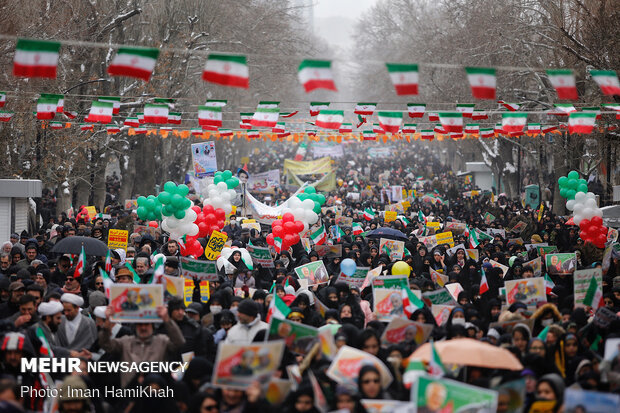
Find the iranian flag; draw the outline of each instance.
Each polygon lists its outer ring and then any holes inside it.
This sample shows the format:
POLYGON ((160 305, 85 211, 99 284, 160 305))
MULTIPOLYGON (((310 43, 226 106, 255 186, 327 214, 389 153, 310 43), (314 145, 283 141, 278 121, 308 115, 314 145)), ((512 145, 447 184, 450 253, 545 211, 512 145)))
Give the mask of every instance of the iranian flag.
POLYGON ((408 134, 412 134, 416 132, 416 130, 417 124, 404 124, 402 130, 402 132, 408 134))
POLYGON ((364 210, 363 217, 368 221, 370 221, 374 219, 376 215, 375 211, 371 208, 367 208, 364 210))
POLYGON ((306 130, 305 133, 310 137, 315 137, 317 133, 317 131, 315 130, 306 130))
POLYGON ((574 112, 569 115, 568 125, 569 127, 569 133, 590 134, 595 126, 596 118, 596 113, 590 112, 574 112))
POLYGON ((582 107, 582 111, 584 112, 591 113, 595 113, 596 115, 596 119, 598 120, 602 118, 600 108, 598 107, 582 107))
POLYGON ((494 129, 492 128, 481 128, 479 133, 482 138, 490 138, 494 136, 494 129))
POLYGON ((438 122, 439 120, 439 114, 435 112, 429 112, 428 114, 428 118, 429 122, 438 122))
POLYGON ((251 129, 252 127, 250 123, 244 123, 242 120, 239 125, 240 128, 243 129, 251 129))
POLYGON ((41 342, 41 346, 39 350, 41 356, 48 357, 54 357, 54 354, 50 344, 49 343, 41 327, 37 327, 36 332, 36 336, 39 340, 41 342))
POLYGON ((228 137, 233 136, 233 131, 229 129, 219 129, 219 136, 222 137, 228 137))
POLYGON ((93 101, 91 107, 88 117, 85 119, 89 122, 109 123, 112 121, 113 109, 113 103, 111 102, 93 101))
POLYGON ((6 100, 6 93, 4 92, 0 92, 0 108, 5 106, 6 100))
POLYGON ((282 139, 291 135, 289 131, 284 131, 280 133, 278 133, 276 134, 277 138, 282 139))
POLYGON ((381 134, 385 133, 385 131, 381 125, 376 123, 374 123, 373 126, 373 132, 378 133, 376 134, 381 134))
POLYGON ((339 131, 339 133, 351 133, 353 129, 353 127, 351 123, 344 123, 340 126, 339 131))
POLYGON ((250 123, 253 117, 254 113, 255 112, 247 112, 243 113, 244 112, 240 113, 241 121, 241 123, 246 123, 244 124, 250 125, 250 123))
POLYGON ((605 110, 611 109, 617 112, 616 115, 616 119, 620 119, 620 104, 610 103, 605 103, 607 104, 602 104, 601 107, 605 110))
POLYGON ((408 110, 408 114, 410 118, 422 118, 426 110, 426 104, 414 103, 409 103, 407 104, 408 110))
POLYGON ((7 111, 2 110, 1 112, 0 110, 0 121, 5 122, 9 122, 15 113, 7 111))
POLYGON ((136 113, 137 116, 140 123, 143 124, 145 123, 144 118, 144 113, 136 113))
POLYGON ((260 136, 260 132, 257 130, 247 130, 247 132, 246 133, 248 138, 252 139, 259 138, 260 136))
POLYGON ((178 112, 169 112, 168 119, 168 123, 170 124, 174 124, 178 125, 182 123, 182 114, 178 112))
POLYGON ((63 129, 64 126, 62 122, 54 121, 52 122, 50 122, 50 128, 56 130, 63 129))
POLYGON ((78 261, 75 268, 73 275, 74 278, 80 278, 83 274, 85 270, 86 260, 86 256, 83 244, 78 259, 78 261))
POLYGON ((558 126, 556 125, 544 125, 542 128, 542 133, 549 133, 557 130, 558 128, 558 126))
POLYGON ((403 308, 406 318, 409 318, 415 311, 424 307, 423 301, 416 296, 410 289, 408 286, 401 286, 401 295, 403 303, 403 308))
POLYGON ((513 103, 509 103, 502 100, 500 100, 496 101, 510 111, 515 111, 519 110, 520 106, 519 104, 513 103))
POLYGON ((107 134, 115 134, 120 132, 120 127, 119 127, 115 125, 110 125, 106 127, 106 130, 107 134))
POLYGON ((274 127, 278 121, 279 115, 279 109, 277 106, 274 108, 266 108, 258 106, 256 111, 251 121, 251 125, 255 127, 274 127))
POLYGON ((427 220, 427 219, 424 215, 422 211, 423 210, 418 210, 418 212, 417 216, 418 222, 422 223, 422 222, 426 224, 427 220))
POLYGON ((464 118, 472 118, 474 110, 475 104, 457 104, 456 106, 456 110, 461 113, 462 113, 464 118))
POLYGON ((274 237, 274 245, 273 245, 275 250, 278 254, 282 252, 282 239, 278 237, 274 237))
POLYGON ((562 103, 558 104, 554 104, 556 111, 551 113, 558 116, 565 116, 570 114, 571 113, 576 111, 576 110, 572 103, 562 103))
POLYGON ((440 377, 446 374, 447 370, 443 364, 434 344, 434 340, 431 340, 431 355, 428 366, 428 373, 432 376, 436 376, 440 377))
POLYGON ((146 134, 147 132, 147 131, 146 127, 143 127, 141 126, 134 129, 135 134, 146 134))
POLYGON ((596 310, 604 305, 603 294, 597 282, 595 277, 592 277, 589 284, 584 300, 584 305, 592 308, 596 310))
POLYGON ((118 114, 120 111, 120 102, 121 98, 119 97, 99 97, 98 101, 103 102, 109 102, 113 103, 113 114, 118 114))
POLYGON ((208 82, 230 87, 249 88, 249 71, 245 55, 232 55, 210 54, 207 60, 202 76, 203 80, 208 82))
POLYGON ((463 117, 461 113, 457 112, 441 112, 437 115, 439 115, 439 119, 445 131, 449 133, 452 132, 462 133, 463 129, 463 117))
POLYGON ((322 245, 327 239, 327 234, 324 225, 320 225, 322 226, 315 231, 310 234, 310 237, 315 245, 322 245))
POLYGON ((489 286, 485 271, 483 270, 485 269, 481 269, 482 273, 482 275, 479 290, 479 295, 482 295, 488 291, 489 291, 489 286))
POLYGON ((60 94, 43 94, 39 95, 43 98, 47 98, 56 100, 57 101, 56 110, 57 113, 63 113, 64 111, 64 95, 60 94))
POLYGON ((164 273, 165 275, 164 269, 165 259, 161 254, 153 264, 153 275, 151 279, 151 284, 162 284, 164 273))
POLYGON ((352 231, 355 236, 364 232, 361 224, 356 222, 355 221, 352 225, 352 231))
POLYGON ((35 77, 48 78, 57 78, 57 67, 61 42, 22 39, 18 39, 14 59, 13 76, 37 78, 35 77))
POLYGON ((449 134, 451 139, 459 139, 464 137, 464 136, 463 132, 450 132, 449 134))
POLYGON ((342 123, 344 119, 344 111, 340 110, 322 110, 319 114, 317 118, 315 123, 317 127, 328 129, 338 129, 342 123))
POLYGON ((494 132, 498 134, 504 133, 502 123, 496 123, 494 128, 494 132))
POLYGON ((422 139, 427 140, 433 140, 434 138, 434 130, 430 130, 428 129, 426 130, 421 130, 420 133, 422 139))
POLYGON ((199 125, 203 126, 207 126, 218 127, 222 126, 222 107, 218 106, 199 106, 198 117, 199 125))
POLYGON ((504 133, 517 133, 522 132, 527 122, 527 113, 518 113, 502 113, 502 129, 504 133))
POLYGON ((137 127, 141 124, 140 123, 137 117, 127 117, 124 122, 124 126, 133 127, 137 127))
POLYGON ((331 61, 325 60, 303 60, 298 67, 298 77, 304 88, 307 93, 317 89, 323 89, 337 91, 334 81, 333 74, 331 68, 331 61))
POLYGON ((283 112, 279 115, 283 118, 290 118, 296 115, 300 111, 294 111, 292 112, 283 112))
POLYGON ((191 134, 194 136, 200 136, 204 133, 203 132, 202 128, 191 128, 191 134))
POLYGON ((77 117, 78 113, 75 111, 64 111, 63 114, 69 119, 75 119, 77 117))
POLYGON ((603 94, 610 96, 616 95, 620 95, 620 83, 617 76, 616 72, 612 70, 591 70, 590 73, 595 81, 600 87, 603 94))
POLYGON ((395 88, 397 95, 418 95, 418 64, 413 64, 385 63, 391 80, 395 88))
POLYGON ((145 104, 144 109, 144 122, 147 123, 160 124, 164 124, 168 123, 169 107, 167 104, 145 104))
POLYGON ((363 103, 357 103, 355 109, 354 108, 354 113, 359 115, 366 116, 372 115, 376 109, 377 103, 365 103, 361 102, 363 103))
POLYGON ((91 124, 87 124, 83 123, 81 125, 80 123, 80 128, 82 131, 86 131, 88 130, 92 131, 94 128, 95 127, 91 124))
POLYGON ((365 130, 362 132, 363 140, 366 141, 374 141, 377 139, 376 134, 373 130, 365 130))
POLYGON ((159 54, 159 48, 121 47, 112 61, 107 70, 109 75, 116 76, 123 76, 141 79, 148 82, 152 74, 159 54))
POLYGON ((380 111, 377 113, 380 125, 384 131, 394 134, 399 132, 400 126, 402 122, 402 112, 384 111, 380 111))
POLYGON ((477 231, 475 228, 470 230, 468 226, 467 228, 468 236, 469 247, 473 249, 474 248, 478 247, 480 243, 479 242, 477 231))
POLYGON ((496 72, 494 68, 472 67, 465 67, 467 76, 471 89, 473 97, 477 99, 489 99, 494 100, 496 97, 496 72))
POLYGON ((291 311, 284 301, 277 295, 274 290, 273 297, 270 303, 266 317, 266 322, 270 322, 272 318, 284 320, 288 316, 291 311))
POLYGON ((466 124, 464 129, 465 133, 471 134, 475 134, 479 133, 480 127, 480 125, 478 124, 466 124))
POLYGON ((275 126, 272 128, 272 132, 275 133, 281 133, 285 131, 286 129, 285 122, 277 122, 275 126))
POLYGON ((216 106, 223 107, 227 105, 227 100, 219 99, 208 99, 204 105, 205 106, 216 106))
POLYGON ((310 106, 309 110, 310 112, 310 116, 317 116, 320 112, 322 110, 328 109, 330 104, 330 102, 310 102, 310 106))
POLYGON ((541 124, 539 123, 528 123, 527 128, 527 134, 530 135, 534 136, 540 134, 541 130, 541 124))
POLYGON ((473 114, 472 115, 472 120, 484 120, 488 119, 488 116, 486 111, 482 110, 474 110, 473 114))
POLYGON ((578 99, 575 76, 571 69, 550 69, 545 71, 552 85, 556 91, 559 99, 576 100, 578 99))
POLYGON ((56 98, 40 97, 37 102, 37 119, 47 120, 49 119, 53 119, 55 115, 58 101, 56 98))
POLYGON ((294 158, 295 161, 299 161, 303 160, 306 154, 307 150, 307 143, 305 142, 301 142, 298 147, 294 158))
POLYGON ((545 282, 545 285, 546 295, 550 295, 551 294, 553 289, 555 286, 555 284, 548 274, 545 274, 544 278, 545 282))

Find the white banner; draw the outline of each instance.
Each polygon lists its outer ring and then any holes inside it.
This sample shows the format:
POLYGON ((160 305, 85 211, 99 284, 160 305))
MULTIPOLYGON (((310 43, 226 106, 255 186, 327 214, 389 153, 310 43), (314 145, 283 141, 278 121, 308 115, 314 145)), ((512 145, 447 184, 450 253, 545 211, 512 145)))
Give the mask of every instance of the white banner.
POLYGON ((248 180, 247 185, 247 190, 251 192, 266 193, 274 193, 275 189, 280 186, 280 170, 276 169, 265 172, 260 173, 256 173, 251 174, 248 180))
POLYGON ((344 156, 343 145, 339 144, 331 144, 328 142, 316 142, 312 144, 312 152, 313 158, 329 157, 334 158, 339 158, 344 156))

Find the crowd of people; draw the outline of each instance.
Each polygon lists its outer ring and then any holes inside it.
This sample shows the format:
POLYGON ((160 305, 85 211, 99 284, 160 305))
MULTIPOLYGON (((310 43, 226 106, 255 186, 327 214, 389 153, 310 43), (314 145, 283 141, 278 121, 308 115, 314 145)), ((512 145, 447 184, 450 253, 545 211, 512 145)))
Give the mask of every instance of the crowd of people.
MULTIPOLYGON (((454 173, 428 150, 410 145, 405 149, 396 147, 390 157, 371 157, 366 151, 350 148, 335 163, 339 186, 327 195, 320 222, 330 235, 327 244, 341 244, 340 254, 319 255, 315 247, 305 248, 301 242, 277 253, 272 247, 273 268, 245 264, 241 251, 248 246, 267 247, 268 224, 258 229, 242 228, 241 221, 258 217, 231 215, 224 228, 233 251, 210 285, 208 301, 201 296, 198 281, 189 305, 182 297, 173 297, 157 310, 158 322, 112 323, 113 310, 105 293, 105 257, 88 256, 83 272, 76 271, 78 257, 52 252, 53 245, 70 236, 87 236, 106 242, 109 229, 130 229, 128 248, 110 250, 113 282, 149 284, 154 279, 155 254, 165 254, 164 274, 174 277, 181 276, 181 242, 139 221, 135 212, 107 207, 104 216, 87 219, 58 214, 36 232, 14 234, 0 246, 0 412, 41 412, 48 401, 40 395, 20 392, 22 386, 40 389, 50 385, 42 375, 21 370, 21 358, 44 357, 76 357, 85 361, 180 361, 188 352, 194 355, 182 376, 160 373, 105 373, 50 376, 57 388, 145 387, 174 390, 174 398, 128 398, 76 396, 57 400, 59 412, 187 412, 232 413, 282 411, 297 413, 339 410, 374 413, 365 401, 415 401, 405 378, 410 355, 423 344, 412 336, 388 345, 382 338, 388 322, 376 316, 372 284, 362 289, 342 281, 340 263, 351 258, 358 267, 379 268, 382 275, 390 275, 396 261, 404 261, 409 267, 408 288, 421 296, 458 282, 462 289, 449 308, 449 317, 439 317, 428 299, 408 319, 432 327, 427 341, 439 342, 466 337, 509 350, 523 366, 517 370, 459 365, 449 366, 443 377, 498 392, 497 411, 563 411, 565 392, 571 389, 620 394, 620 354, 608 357, 609 344, 620 338, 620 251, 612 246, 610 255, 579 239, 579 228, 568 223, 569 216, 552 215, 547 204, 540 211, 494 192, 477 191, 475 183, 454 173), (354 388, 325 374, 332 360, 322 352, 299 352, 287 347, 274 377, 290 380, 293 386, 281 399, 267 393, 267 382, 254 382, 242 390, 214 385, 214 362, 223 345, 270 342, 267 314, 276 297, 287 305, 288 320, 317 328, 329 325, 337 349, 347 345, 376 357, 394 378, 386 387, 376 366, 366 365, 356 371, 354 388), (575 305, 573 270, 602 268, 602 305, 575 305), (505 282, 543 276, 548 287, 543 301, 506 303, 505 282), (547 244, 561 253, 576 253, 576 266, 568 273, 547 272, 544 259, 540 271, 528 264, 542 253, 526 244, 547 244), (381 249, 371 230, 386 226, 404 233, 404 255, 397 259, 381 249), (294 268, 322 259, 330 281, 305 288, 294 268), (387 223, 382 213, 390 203, 389 187, 396 185, 415 192, 396 219, 387 223), (466 231, 455 230, 453 244, 427 245, 425 237, 440 232, 431 221, 446 229, 448 223, 466 223, 466 231), (514 398, 502 385, 523 382, 521 402, 514 407, 514 398), (471 245, 469 232, 489 234, 471 245), (544 401, 549 410, 534 410, 544 401), (296 366, 300 376, 293 377, 291 366, 296 366), (420 195, 433 194, 432 203, 420 195), (377 212, 370 220, 366 210, 377 212), (314 376, 322 392, 312 384, 314 376)), ((283 188, 271 196, 281 201, 288 199, 294 191, 283 188)), ((417 411, 453 411, 445 406, 434 410, 429 402, 417 411)), ((253 161, 248 164, 249 173, 262 169, 253 161)), ((281 163, 282 157, 272 156, 270 167, 281 163)))

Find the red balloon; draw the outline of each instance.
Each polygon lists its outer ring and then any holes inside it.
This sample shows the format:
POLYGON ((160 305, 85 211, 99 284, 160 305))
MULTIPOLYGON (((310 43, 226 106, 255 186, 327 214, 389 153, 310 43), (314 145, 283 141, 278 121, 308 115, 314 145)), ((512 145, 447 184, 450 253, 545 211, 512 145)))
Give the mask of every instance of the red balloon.
POLYGON ((209 213, 213 213, 215 210, 213 206, 209 204, 208 204, 203 207, 203 212, 206 216, 209 213))
POLYGON ((158 224, 157 221, 150 221, 148 225, 150 226, 148 227, 158 228, 158 224))
POLYGON ((195 211, 198 214, 202 212, 200 207, 195 205, 190 208, 195 211))
POLYGON ((220 220, 225 221, 226 217, 226 214, 224 210, 220 208, 219 208, 215 210, 215 216, 218 221, 220 220))
POLYGON ((595 245, 600 248, 604 248, 607 241, 607 236, 604 234, 599 234, 595 239, 595 245))
POLYGON ((205 221, 210 224, 216 222, 217 220, 217 219, 214 213, 211 213, 205 216, 205 221))
POLYGON ((585 230, 585 232, 589 234, 593 237, 597 236, 600 232, 600 227, 592 225, 585 230))
POLYGON ((267 235, 266 240, 268 244, 268 245, 273 246, 274 244, 274 235, 271 233, 267 235))
POLYGON ((219 228, 223 228, 225 225, 225 221, 223 220, 219 220, 218 219, 217 224, 219 228))
POLYGON ((298 234, 290 234, 286 234, 283 240, 287 245, 288 246, 294 245, 296 243, 295 240, 295 235, 297 235, 297 238, 299 238, 298 234))
POLYGON ((602 227, 601 233, 602 233, 606 235, 608 234, 608 228, 606 227, 602 227))
POLYGON ((284 228, 281 226, 274 226, 276 227, 272 227, 272 232, 274 237, 282 238, 285 234, 284 233, 284 228))
POLYGON ((209 229, 209 225, 206 222, 202 221, 197 224, 197 225, 199 229, 199 235, 200 237, 204 237, 204 235, 206 235, 209 229))
POLYGON ((603 221, 601 217, 597 216, 593 216, 590 221, 592 225, 598 226, 602 226, 603 225, 603 221))
POLYGON ((300 233, 304 230, 304 223, 301 221, 295 221, 295 227, 296 225, 295 232, 300 233))
POLYGON ((283 223, 281 219, 277 219, 272 222, 272 227, 275 226, 282 226, 283 224, 283 223))
POLYGON ((213 231, 220 231, 222 227, 221 227, 218 225, 211 225, 209 229, 209 234, 210 236, 213 231))
POLYGON ((291 245, 295 245, 296 244, 300 241, 300 237, 299 234, 293 234, 293 243, 292 241, 291 245))
POLYGON ((294 217, 292 213, 288 212, 283 215, 282 220, 284 223, 288 222, 292 222, 294 221, 294 217))
POLYGON ((590 225, 590 220, 586 219, 584 219, 580 222, 579 226, 582 231, 586 230, 590 225))

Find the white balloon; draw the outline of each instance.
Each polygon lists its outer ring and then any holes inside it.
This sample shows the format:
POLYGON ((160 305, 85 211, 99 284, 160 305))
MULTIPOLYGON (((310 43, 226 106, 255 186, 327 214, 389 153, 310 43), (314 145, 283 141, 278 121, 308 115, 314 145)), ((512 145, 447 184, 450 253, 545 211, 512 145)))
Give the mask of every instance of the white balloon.
POLYGON ((593 192, 589 192, 586 194, 586 198, 589 199, 595 199, 596 196, 595 195, 593 192))
POLYGON ((217 184, 217 190, 220 192, 224 192, 228 190, 228 188, 225 182, 221 182, 217 184))
POLYGON ((229 193, 228 192, 224 192, 220 194, 220 198, 225 202, 230 202, 231 198, 229 193))
POLYGON ((212 183, 207 186, 208 191, 215 190, 216 190, 217 186, 214 184, 212 183))
POLYGON ((304 226, 304 230, 301 232, 304 233, 309 229, 309 224, 307 222, 303 222, 304 226))
POLYGON ((587 198, 587 197, 586 193, 582 192, 577 192, 575 196, 575 201, 578 203, 583 203, 587 198))
POLYGON ((184 229, 186 234, 190 236, 194 236, 198 234, 199 230, 198 226, 195 224, 191 223, 185 228, 184 229))
POLYGON ((586 207, 581 214, 584 219, 591 219, 594 215, 594 210, 595 209, 586 207))
POLYGON ((318 215, 313 211, 307 211, 307 221, 309 225, 315 224, 318 220, 318 215), (309 218, 308 216, 309 214, 309 218))
POLYGON ((594 210, 594 216, 597 216, 602 218, 603 217, 603 213, 602 209, 598 208, 594 210))
POLYGON ((197 219, 197 214, 191 207, 186 210, 185 218, 184 216, 184 221, 192 223, 197 219))
POLYGON ((583 211, 585 207, 582 203, 576 203, 574 206, 573 211, 574 215, 578 215, 582 214, 583 211))
POLYGON ((179 222, 176 218, 172 217, 167 217, 164 221, 169 229, 174 230, 178 228, 179 226, 179 222))
POLYGON ((582 220, 583 220, 583 216, 581 215, 575 215, 573 218, 573 222, 577 225, 579 225, 582 220))
POLYGON ((162 230, 166 232, 170 232, 170 228, 168 226, 167 222, 167 218, 162 221, 161 226, 162 230))
POLYGON ((233 199, 237 196, 237 192, 233 189, 228 189, 228 191, 227 191, 230 195, 231 199, 233 199))
POLYGON ((289 199, 288 203, 288 207, 292 209, 300 208, 302 204, 302 202, 299 198, 295 197, 293 197, 289 199))
POLYGON ((566 203, 566 208, 571 211, 573 211, 576 202, 574 201, 576 200, 568 200, 566 203))
POLYGON ((211 198, 215 198, 219 196, 219 191, 218 193, 217 189, 212 189, 214 190, 210 190, 209 193, 208 198, 213 199, 211 198))
POLYGON ((312 210, 314 207, 314 201, 310 200, 312 199, 307 199, 302 202, 302 206, 304 209, 308 209, 312 210))
POLYGON ((224 210, 227 215, 231 214, 232 210, 232 205, 228 204, 223 206, 219 208, 222 208, 224 210))
POLYGON ((597 208, 596 200, 591 198, 586 200, 585 205, 587 208, 591 208, 593 209, 597 208))

